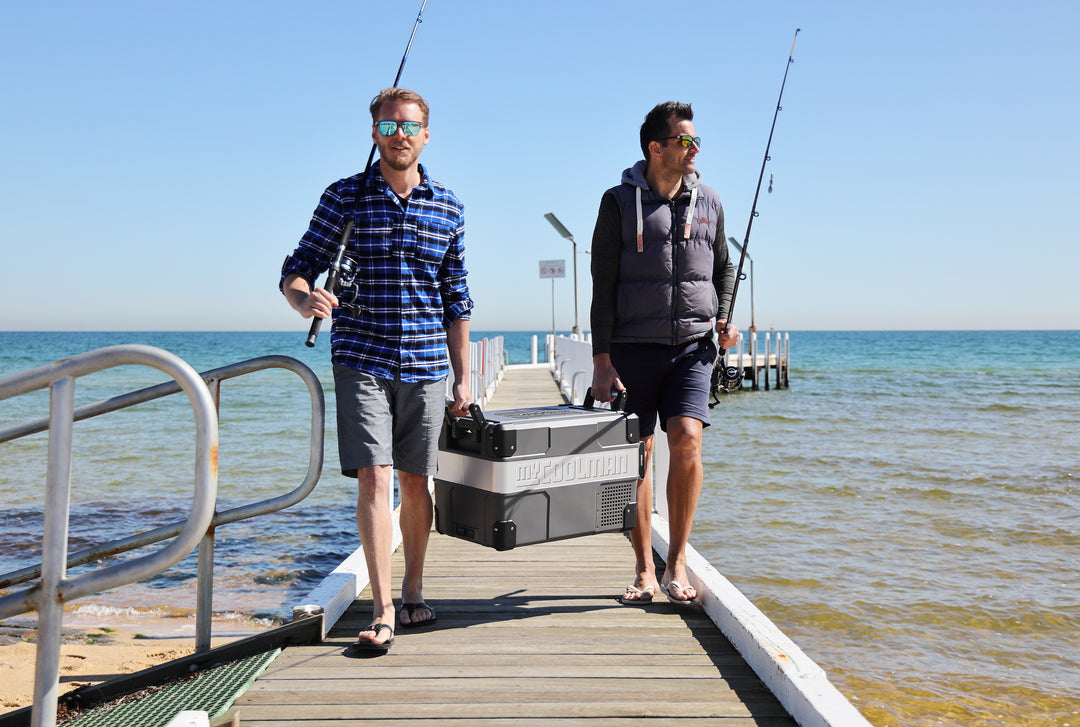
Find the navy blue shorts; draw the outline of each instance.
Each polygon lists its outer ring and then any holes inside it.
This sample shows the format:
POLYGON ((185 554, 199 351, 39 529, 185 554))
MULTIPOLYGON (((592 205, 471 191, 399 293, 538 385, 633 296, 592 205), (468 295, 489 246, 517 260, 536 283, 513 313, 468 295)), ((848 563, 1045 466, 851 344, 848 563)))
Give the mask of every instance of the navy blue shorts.
POLYGON ((635 343, 612 343, 610 350, 611 361, 627 391, 627 410, 638 416, 641 437, 653 435, 658 415, 661 429, 665 432, 667 419, 674 416, 687 416, 700 420, 705 427, 710 425, 708 402, 712 370, 717 354, 717 348, 711 337, 676 346, 635 343))

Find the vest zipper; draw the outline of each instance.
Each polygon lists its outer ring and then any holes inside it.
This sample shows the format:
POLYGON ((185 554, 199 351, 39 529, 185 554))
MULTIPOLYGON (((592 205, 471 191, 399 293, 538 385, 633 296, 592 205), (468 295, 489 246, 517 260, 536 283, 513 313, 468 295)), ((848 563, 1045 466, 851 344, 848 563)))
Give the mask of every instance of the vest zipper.
POLYGON ((679 225, 676 200, 669 200, 671 218, 670 233, 670 239, 672 250, 672 285, 671 292, 672 296, 671 303, 671 345, 675 345, 677 341, 678 324, 679 274, 679 252, 676 239, 679 225))

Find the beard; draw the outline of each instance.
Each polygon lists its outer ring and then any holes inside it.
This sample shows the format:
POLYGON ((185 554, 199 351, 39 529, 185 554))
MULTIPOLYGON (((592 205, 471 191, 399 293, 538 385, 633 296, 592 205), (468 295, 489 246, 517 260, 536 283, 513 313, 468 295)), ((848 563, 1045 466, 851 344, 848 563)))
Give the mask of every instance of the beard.
POLYGON ((380 159, 386 164, 397 171, 406 171, 415 165, 419 156, 419 150, 415 150, 410 147, 407 152, 399 152, 389 147, 385 150, 380 150, 380 159))

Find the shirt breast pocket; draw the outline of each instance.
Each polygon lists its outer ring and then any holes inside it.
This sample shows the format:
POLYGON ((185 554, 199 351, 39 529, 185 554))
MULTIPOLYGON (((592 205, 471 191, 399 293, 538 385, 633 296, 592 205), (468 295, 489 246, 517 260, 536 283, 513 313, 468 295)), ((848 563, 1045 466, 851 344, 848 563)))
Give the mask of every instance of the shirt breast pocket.
POLYGON ((361 259, 386 258, 391 256, 394 246, 394 220, 389 217, 367 216, 356 224, 350 246, 350 250, 355 250, 357 257, 361 259))
POLYGON ((411 251, 418 263, 436 268, 441 265, 447 253, 451 241, 456 233, 456 229, 446 224, 441 224, 436 221, 418 220, 413 228, 413 247, 411 251))

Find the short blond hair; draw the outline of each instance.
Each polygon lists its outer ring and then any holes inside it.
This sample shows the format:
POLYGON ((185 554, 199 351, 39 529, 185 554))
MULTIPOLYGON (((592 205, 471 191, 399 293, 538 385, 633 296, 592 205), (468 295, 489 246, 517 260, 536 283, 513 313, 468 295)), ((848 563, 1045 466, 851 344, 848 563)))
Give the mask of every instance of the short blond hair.
POLYGON ((429 118, 429 107, 426 101, 419 94, 407 89, 396 87, 382 89, 371 102, 370 109, 373 123, 378 121, 378 115, 383 104, 389 101, 404 103, 414 103, 418 105, 423 115, 423 123, 427 125, 429 118))

